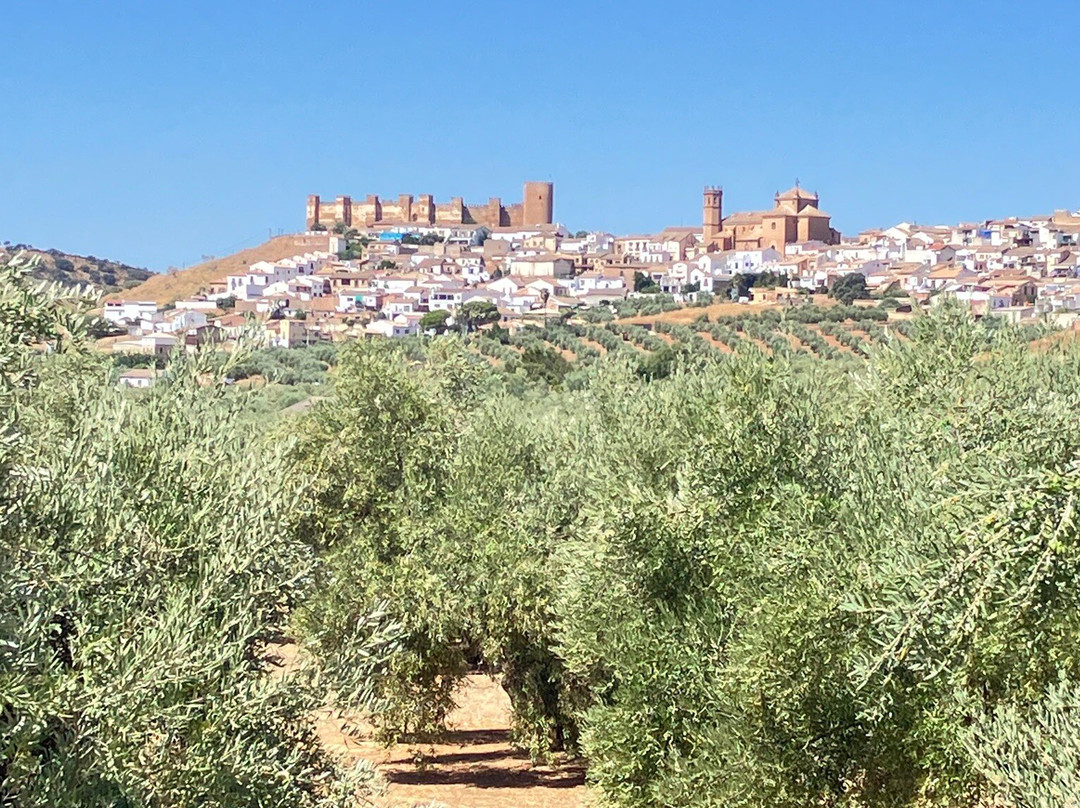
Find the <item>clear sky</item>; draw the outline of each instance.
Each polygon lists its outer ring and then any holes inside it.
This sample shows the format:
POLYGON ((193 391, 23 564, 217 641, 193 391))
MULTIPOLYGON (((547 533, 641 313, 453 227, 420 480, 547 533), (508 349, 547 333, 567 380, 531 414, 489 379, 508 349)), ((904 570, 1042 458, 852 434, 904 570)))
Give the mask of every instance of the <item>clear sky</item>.
POLYGON ((923 2, 745 0, 566 2, 290 2, 229 0, 166 2, 0 0, 4 32, 0 86, 0 239, 108 257, 160 270, 259 242, 271 230, 302 230, 306 195, 432 193, 439 199, 518 201, 526 179, 554 180, 556 218, 569 227, 638 232, 699 222, 702 186, 723 184, 726 212, 765 207, 796 179, 821 194, 822 206, 844 233, 903 221, 950 222, 1080 207, 1080 105, 1076 104, 1080 3, 950 0, 923 2))

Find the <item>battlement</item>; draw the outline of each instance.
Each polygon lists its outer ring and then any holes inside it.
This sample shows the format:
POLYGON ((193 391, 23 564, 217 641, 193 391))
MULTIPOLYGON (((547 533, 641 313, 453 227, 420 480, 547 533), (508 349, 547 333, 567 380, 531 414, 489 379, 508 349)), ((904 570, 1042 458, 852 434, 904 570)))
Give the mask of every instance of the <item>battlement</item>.
POLYGON ((381 199, 378 195, 367 195, 363 201, 355 201, 349 196, 338 196, 333 203, 325 202, 317 195, 308 196, 306 222, 308 231, 317 225, 329 228, 339 223, 352 227, 372 226, 378 224, 472 224, 490 227, 517 227, 553 223, 553 182, 525 182, 522 203, 504 205, 500 197, 490 197, 487 203, 467 204, 462 197, 453 197, 448 203, 436 203, 432 195, 423 194, 416 197, 402 193, 394 201, 381 199))

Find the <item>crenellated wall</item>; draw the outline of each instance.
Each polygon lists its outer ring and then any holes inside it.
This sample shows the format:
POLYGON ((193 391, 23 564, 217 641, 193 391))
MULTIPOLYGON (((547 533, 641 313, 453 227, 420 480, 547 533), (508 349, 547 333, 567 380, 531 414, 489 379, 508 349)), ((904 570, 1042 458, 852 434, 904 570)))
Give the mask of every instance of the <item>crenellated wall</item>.
POLYGON ((453 197, 448 203, 436 203, 430 194, 413 195, 401 194, 395 201, 383 200, 378 195, 369 195, 361 202, 346 196, 338 196, 332 204, 315 195, 310 195, 307 200, 306 221, 309 231, 316 223, 329 229, 338 223, 353 227, 371 226, 377 224, 472 224, 490 227, 518 227, 528 225, 553 223, 553 184, 546 182, 531 182, 524 185, 524 201, 506 206, 499 197, 491 197, 486 204, 468 204, 460 197, 453 197))

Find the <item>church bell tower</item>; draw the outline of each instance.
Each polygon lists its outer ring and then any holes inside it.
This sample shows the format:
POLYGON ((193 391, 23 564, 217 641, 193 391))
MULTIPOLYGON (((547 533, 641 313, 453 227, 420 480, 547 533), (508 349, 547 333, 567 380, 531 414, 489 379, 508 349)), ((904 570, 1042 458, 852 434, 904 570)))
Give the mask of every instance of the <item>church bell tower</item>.
POLYGON ((722 200, 723 192, 721 187, 706 187, 704 191, 703 208, 703 239, 706 246, 710 245, 718 238, 722 228, 722 200))

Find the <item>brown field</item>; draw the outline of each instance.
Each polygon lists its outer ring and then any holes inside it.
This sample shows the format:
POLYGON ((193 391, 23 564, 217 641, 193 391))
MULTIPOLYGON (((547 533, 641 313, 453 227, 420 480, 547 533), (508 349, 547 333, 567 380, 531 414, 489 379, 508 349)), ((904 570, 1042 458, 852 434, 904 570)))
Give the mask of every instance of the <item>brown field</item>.
POLYGON ((688 325, 706 313, 711 320, 716 317, 723 316, 731 316, 743 314, 755 314, 765 310, 781 308, 779 304, 744 304, 727 302, 729 303, 714 304, 706 307, 682 308, 654 315, 639 316, 616 320, 619 324, 634 324, 647 325, 658 321, 688 325))
POLYGON ((160 304, 170 303, 198 293, 208 287, 210 283, 224 279, 228 275, 243 271, 254 262, 280 260, 317 249, 327 249, 327 238, 298 235, 287 235, 274 238, 258 246, 171 273, 155 275, 137 286, 117 294, 110 295, 108 299, 153 300, 160 304))
POLYGON ((1037 352, 1046 352, 1054 349, 1070 347, 1080 339, 1080 332, 1076 324, 1068 329, 1057 332, 1032 342, 1030 347, 1037 352))

